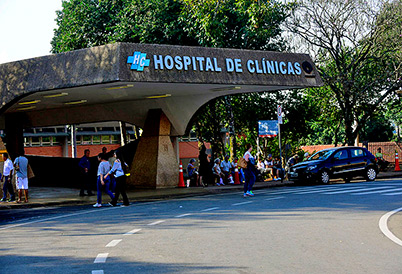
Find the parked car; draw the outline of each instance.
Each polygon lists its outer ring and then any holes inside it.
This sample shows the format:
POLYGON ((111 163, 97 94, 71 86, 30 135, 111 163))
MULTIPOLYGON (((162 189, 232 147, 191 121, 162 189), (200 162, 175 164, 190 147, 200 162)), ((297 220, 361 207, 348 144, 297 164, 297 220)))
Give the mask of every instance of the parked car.
POLYGON ((365 148, 361 147, 336 147, 334 148, 325 149, 315 153, 307 160, 290 167, 288 174, 288 179, 296 183, 309 182, 317 182, 323 184, 328 184, 332 178, 342 178, 348 183, 353 177, 362 176, 368 181, 373 181, 376 179, 378 172, 378 168, 375 157, 365 148))

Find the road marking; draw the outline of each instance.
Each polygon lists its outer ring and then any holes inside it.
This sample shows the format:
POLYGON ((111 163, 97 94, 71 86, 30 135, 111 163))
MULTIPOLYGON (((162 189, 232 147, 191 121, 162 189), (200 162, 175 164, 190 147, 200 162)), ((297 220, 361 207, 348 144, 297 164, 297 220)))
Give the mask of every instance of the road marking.
POLYGON ((104 271, 102 270, 94 270, 93 269, 92 274, 104 274, 104 271))
POLYGON ((282 197, 277 197, 265 199, 267 201, 281 199, 286 197, 284 197, 280 196, 282 197))
POLYGON ((213 208, 209 208, 202 210, 201 211, 201 212, 205 212, 212 211, 220 208, 218 207, 211 207, 213 208))
POLYGON ((122 241, 122 239, 116 239, 118 240, 113 240, 106 245, 105 247, 114 247, 122 241))
POLYGON ((396 192, 398 193, 394 193, 382 194, 383 195, 391 196, 398 195, 402 195, 402 192, 396 192))
POLYGON ((188 216, 193 215, 192 213, 185 213, 187 214, 183 214, 175 216, 175 218, 180 218, 188 216))
POLYGON ((361 193, 354 193, 350 195, 361 195, 376 194, 390 192, 400 190, 402 190, 402 188, 391 188, 393 189, 389 189, 383 190, 373 191, 361 193))
POLYGON ((236 206, 241 205, 253 203, 252 201, 246 201, 248 202, 243 202, 232 204, 232 206, 236 206))
POLYGON ((321 194, 328 195, 338 194, 354 192, 365 191, 377 189, 382 189, 387 188, 389 187, 378 187, 374 188, 363 188, 359 189, 347 190, 332 192, 323 193, 321 194))
POLYGON ((131 235, 136 233, 142 230, 140 229, 134 229, 122 235, 131 235))
POLYGON ((304 191, 296 193, 293 194, 298 195, 302 195, 307 194, 318 193, 332 191, 338 191, 342 189, 344 190, 346 188, 338 187, 337 188, 327 189, 316 190, 308 191, 304 191))
POLYGON ((109 254, 110 253, 100 253, 100 255, 99 253, 94 261, 94 263, 105 263, 107 258, 109 254))
POLYGON ((161 221, 156 221, 152 223, 148 224, 148 226, 152 226, 160 224, 166 221, 164 220, 159 220, 161 221))
POLYGON ((303 189, 293 190, 286 190, 272 191, 268 194, 280 195, 281 194, 287 194, 296 193, 302 191, 307 191, 311 188, 305 189, 304 187, 303 189))
POLYGON ((396 209, 387 213, 380 218, 379 225, 380 229, 384 235, 394 242, 395 243, 401 246, 402 246, 402 241, 398 238, 388 229, 388 224, 387 226, 388 220, 393 214, 394 214, 400 211, 402 211, 402 207, 397 209, 396 209))

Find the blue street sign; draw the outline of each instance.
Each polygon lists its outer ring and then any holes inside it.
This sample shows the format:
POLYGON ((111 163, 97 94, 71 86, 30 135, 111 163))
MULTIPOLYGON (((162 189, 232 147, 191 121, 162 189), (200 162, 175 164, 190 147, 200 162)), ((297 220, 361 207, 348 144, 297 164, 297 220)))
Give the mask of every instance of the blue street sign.
POLYGON ((259 137, 276 137, 278 134, 278 120, 260 120, 259 122, 258 120, 259 132, 259 137))

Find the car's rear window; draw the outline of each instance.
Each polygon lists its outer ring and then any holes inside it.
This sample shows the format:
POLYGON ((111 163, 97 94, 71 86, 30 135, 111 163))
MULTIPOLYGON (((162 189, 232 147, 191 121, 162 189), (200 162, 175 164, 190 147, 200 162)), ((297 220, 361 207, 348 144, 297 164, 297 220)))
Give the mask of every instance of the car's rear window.
POLYGON ((351 152, 351 157, 353 158, 357 157, 361 157, 365 156, 365 152, 361 149, 355 148, 350 150, 351 152))

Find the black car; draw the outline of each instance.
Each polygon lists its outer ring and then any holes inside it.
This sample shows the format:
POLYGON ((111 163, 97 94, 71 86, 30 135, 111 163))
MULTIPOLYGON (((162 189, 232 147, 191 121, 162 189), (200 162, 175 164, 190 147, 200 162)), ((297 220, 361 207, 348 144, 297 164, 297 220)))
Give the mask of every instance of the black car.
POLYGON ((323 184, 327 184, 333 178, 342 178, 348 182, 354 177, 359 176, 364 176, 367 181, 373 181, 376 179, 378 172, 377 164, 375 158, 366 148, 360 147, 338 147, 336 148, 325 149, 315 153, 307 160, 290 167, 288 174, 288 179, 297 183, 314 181, 323 184))

